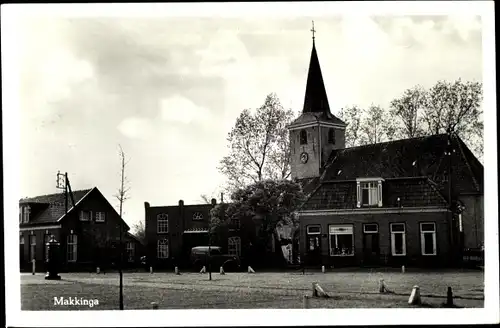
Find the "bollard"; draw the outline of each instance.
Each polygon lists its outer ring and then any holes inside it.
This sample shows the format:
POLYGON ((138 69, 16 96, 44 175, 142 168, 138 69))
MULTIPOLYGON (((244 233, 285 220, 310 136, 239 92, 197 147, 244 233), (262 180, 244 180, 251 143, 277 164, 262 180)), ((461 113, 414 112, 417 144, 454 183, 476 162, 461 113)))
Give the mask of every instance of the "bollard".
POLYGON ((36 264, 36 260, 34 259, 32 259, 32 275, 35 275, 36 264))
POLYGON ((176 275, 180 275, 179 269, 176 265, 175 269, 175 273, 176 275))
POLYGON ((380 279, 379 284, 379 291, 380 293, 384 293, 385 291, 384 279, 380 279))
POLYGON ((221 265, 220 269, 220 273, 221 275, 225 275, 225 273, 223 268, 221 265))
POLYGON ((200 273, 206 273, 206 268, 204 265, 200 271, 200 273))
POLYGON ((251 269, 251 266, 248 266, 248 273, 255 273, 255 272, 252 267, 251 269))
POLYGON ((405 273, 405 268, 404 264, 401 268, 401 272, 404 273, 405 273))
POLYGON ((100 269, 98 266, 96 269, 96 273, 99 274, 100 274, 100 269))
POLYGON ((322 266, 322 273, 325 273, 325 266, 322 266))
POLYGON ((150 274, 153 274, 153 268, 154 267, 150 266, 150 274))
POLYGON ((303 298, 303 308, 307 309, 310 308, 310 299, 308 295, 304 295, 303 298))
POLYGON ((420 293, 419 286, 416 285, 414 286, 409 299, 408 304, 413 305, 420 305, 421 303, 420 293))
POLYGON ((447 292, 447 299, 446 306, 453 307, 454 303, 453 305, 453 297, 452 288, 450 287, 448 287, 447 292))
POLYGON ((151 302, 152 308, 153 309, 158 309, 158 304, 155 302, 151 302))

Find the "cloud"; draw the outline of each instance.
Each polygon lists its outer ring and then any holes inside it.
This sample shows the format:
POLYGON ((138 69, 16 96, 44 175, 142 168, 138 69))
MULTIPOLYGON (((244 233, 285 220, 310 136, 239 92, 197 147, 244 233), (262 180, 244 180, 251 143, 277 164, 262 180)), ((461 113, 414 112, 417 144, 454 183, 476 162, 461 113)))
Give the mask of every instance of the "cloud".
POLYGON ((171 122, 176 122, 186 124, 192 123, 193 121, 200 122, 210 119, 210 112, 206 108, 196 105, 190 100, 181 96, 176 95, 168 98, 164 98, 160 100, 160 106, 161 118, 166 121, 171 122))
POLYGON ((148 139, 152 135, 153 131, 153 126, 150 120, 146 118, 134 117, 128 117, 123 120, 117 127, 120 132, 124 135, 130 138, 135 139, 148 139))

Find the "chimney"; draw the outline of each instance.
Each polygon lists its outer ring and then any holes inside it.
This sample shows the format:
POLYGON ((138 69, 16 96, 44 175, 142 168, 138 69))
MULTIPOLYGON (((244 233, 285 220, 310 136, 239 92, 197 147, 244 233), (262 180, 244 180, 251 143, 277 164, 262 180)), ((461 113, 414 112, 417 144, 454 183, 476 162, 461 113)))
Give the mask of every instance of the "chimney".
POLYGON ((217 203, 216 199, 214 197, 213 199, 212 197, 211 202, 212 207, 214 207, 217 203))

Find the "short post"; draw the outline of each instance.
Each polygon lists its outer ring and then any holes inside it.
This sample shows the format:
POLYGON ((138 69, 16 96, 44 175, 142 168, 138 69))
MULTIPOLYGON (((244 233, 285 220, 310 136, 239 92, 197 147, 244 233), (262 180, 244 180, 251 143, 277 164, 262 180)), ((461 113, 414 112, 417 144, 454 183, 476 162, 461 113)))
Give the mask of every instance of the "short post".
POLYGON ((314 297, 318 297, 318 292, 316 288, 316 284, 314 281, 312 284, 312 296, 314 297))
POLYGON ((153 274, 153 268, 154 267, 150 266, 150 274, 153 274))
POLYGON ((180 275, 179 269, 176 265, 175 269, 175 273, 176 275, 180 275))
POLYGON ((155 302, 151 302, 152 308, 153 309, 158 309, 158 304, 155 302))
POLYGON ((100 269, 98 266, 96 269, 96 273, 99 274, 100 274, 100 269))
POLYGON ((379 293, 383 293, 385 292, 384 279, 380 279, 379 282, 379 293))
POLYGON ((322 273, 325 273, 325 267, 323 264, 322 269, 322 273))
POLYGON ((450 307, 454 306, 453 305, 453 296, 452 289, 453 288, 449 287, 447 289, 447 300, 446 305, 450 307))
POLYGON ((402 273, 405 273, 405 267, 406 266, 402 265, 401 270, 402 273))
POLYGON ((36 260, 34 259, 32 259, 32 275, 35 275, 36 265, 36 260))
POLYGON ((223 275, 225 274, 223 267, 221 265, 220 270, 220 274, 223 275))
POLYGON ((413 289, 408 302, 411 305, 420 305, 421 303, 420 291, 419 286, 415 285, 413 288, 413 289))
POLYGON ((310 308, 310 299, 308 295, 303 295, 303 308, 306 309, 310 308))

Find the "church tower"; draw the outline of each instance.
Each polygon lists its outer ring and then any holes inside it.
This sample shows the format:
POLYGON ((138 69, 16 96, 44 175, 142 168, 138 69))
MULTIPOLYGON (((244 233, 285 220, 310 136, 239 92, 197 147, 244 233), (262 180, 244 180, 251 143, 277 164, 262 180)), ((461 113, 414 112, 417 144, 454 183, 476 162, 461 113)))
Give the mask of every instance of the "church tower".
POLYGON ((291 176, 298 179, 319 177, 332 151, 336 149, 341 149, 345 148, 345 132, 346 124, 331 113, 316 49, 315 45, 314 26, 313 21, 313 42, 306 87, 303 111, 301 115, 289 125, 289 129, 291 153, 291 176))

